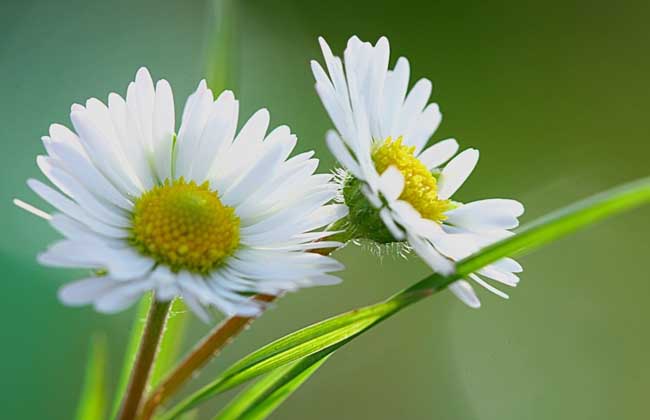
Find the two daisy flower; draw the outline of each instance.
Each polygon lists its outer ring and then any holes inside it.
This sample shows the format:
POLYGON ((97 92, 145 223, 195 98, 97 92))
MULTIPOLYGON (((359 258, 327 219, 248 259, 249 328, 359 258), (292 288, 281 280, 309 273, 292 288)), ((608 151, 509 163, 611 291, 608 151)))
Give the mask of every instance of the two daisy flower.
MULTIPOLYGON (((470 175, 478 161, 479 151, 470 148, 458 154, 459 145, 451 138, 426 147, 441 121, 439 107, 429 101, 432 82, 422 78, 409 90, 409 62, 403 57, 389 70, 389 42, 383 37, 374 45, 351 37, 342 59, 334 55, 324 40, 320 40, 325 66, 312 62, 317 91, 335 127, 326 134, 326 142, 343 169, 337 183, 332 174, 315 174, 318 163, 311 152, 290 156, 298 140, 286 125, 269 130, 269 112, 260 109, 237 131, 239 105, 232 92, 224 91, 216 98, 203 80, 185 104, 177 132, 172 89, 165 79, 154 83, 146 68, 139 69, 124 98, 112 92, 106 104, 94 98, 71 107, 72 130, 54 123, 43 141, 47 154, 37 158, 38 166, 54 187, 33 179, 27 181, 32 190, 56 210, 51 215, 18 200, 16 204, 48 220, 63 237, 38 257, 42 265, 90 269, 89 277, 62 286, 58 296, 67 305, 93 304, 98 311, 110 313, 125 309, 150 290, 160 302, 179 296, 200 318, 207 320, 213 307, 228 315, 256 316, 264 309, 264 303, 250 297, 254 294, 278 295, 304 287, 336 284, 342 265, 327 254, 350 240, 367 240, 379 243, 405 243, 435 271, 444 274, 453 272, 455 262, 510 234, 524 210, 517 200, 490 199, 461 204, 451 198, 470 175)), ((449 289, 471 308, 481 306, 470 280, 501 296, 508 297, 485 279, 515 287, 522 267, 507 257, 451 285, 449 289)))

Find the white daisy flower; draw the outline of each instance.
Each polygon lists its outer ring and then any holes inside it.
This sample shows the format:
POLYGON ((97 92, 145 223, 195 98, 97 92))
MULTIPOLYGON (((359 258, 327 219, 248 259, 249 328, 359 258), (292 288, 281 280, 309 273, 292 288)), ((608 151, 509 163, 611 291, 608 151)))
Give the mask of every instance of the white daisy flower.
MULTIPOLYGON (((375 45, 359 40, 356 36, 349 39, 343 60, 333 55, 327 43, 319 38, 327 72, 315 61, 311 63, 316 82, 316 89, 336 129, 328 132, 326 138, 329 148, 348 173, 343 180, 342 197, 351 210, 345 222, 353 239, 370 239, 379 243, 405 241, 435 271, 446 274, 453 271, 455 261, 465 258, 481 248, 510 234, 524 210, 522 205, 515 200, 492 199, 463 204, 450 199, 470 175, 479 159, 478 150, 468 149, 451 159, 459 149, 455 139, 444 140, 426 148, 427 142, 443 119, 436 103, 427 104, 433 87, 428 79, 420 79, 409 92, 409 64, 406 58, 399 58, 394 68, 389 70, 389 42, 384 36, 375 45)), ((512 259, 504 259, 468 276, 472 280, 502 297, 508 296, 483 280, 480 275, 510 286, 516 286, 521 266, 512 259)), ((461 280, 450 286, 451 290, 472 308, 480 306, 479 300, 468 282, 461 280)))
POLYGON ((76 132, 55 123, 43 141, 48 155, 38 157, 37 164, 56 189, 32 178, 27 182, 34 192, 58 210, 51 217, 36 209, 35 214, 43 216, 66 238, 50 246, 38 259, 47 266, 94 269, 92 276, 62 287, 58 296, 67 305, 93 304, 98 311, 112 313, 128 307, 147 291, 155 291, 156 300, 167 301, 179 295, 200 318, 208 319, 207 307, 212 306, 229 315, 258 315, 261 303, 249 298, 256 293, 275 295, 308 286, 336 284, 340 280, 330 273, 343 268, 335 259, 307 251, 341 245, 324 239, 331 234, 321 229, 347 214, 346 206, 328 203, 335 197, 337 186, 330 182, 331 175, 314 175, 318 162, 311 151, 289 158, 297 139, 285 125, 268 132, 269 114, 265 108, 255 113, 237 133, 239 105, 232 92, 225 91, 215 100, 204 80, 187 100, 177 135, 173 97, 169 83, 163 79, 154 84, 148 71, 142 67, 128 87, 126 99, 112 92, 106 105, 94 98, 71 108, 71 120, 76 132))

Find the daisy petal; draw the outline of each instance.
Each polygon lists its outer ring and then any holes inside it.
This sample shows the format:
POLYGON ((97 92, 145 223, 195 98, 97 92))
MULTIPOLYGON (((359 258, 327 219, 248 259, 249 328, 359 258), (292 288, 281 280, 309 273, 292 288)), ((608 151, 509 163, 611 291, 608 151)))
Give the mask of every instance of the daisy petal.
POLYGON ((70 306, 80 306, 90 304, 108 292, 114 287, 114 283, 109 279, 105 277, 93 277, 69 283, 60 288, 58 294, 59 300, 64 304, 70 306))
POLYGON ((478 162, 479 154, 478 150, 474 149, 469 149, 464 151, 447 164, 440 175, 438 196, 442 199, 449 199, 462 185, 472 172, 478 162))
POLYGON ((398 227, 393 218, 389 209, 387 208, 382 208, 379 213, 380 217, 396 241, 401 241, 405 239, 405 235, 402 229, 398 227))
POLYGON ((501 199, 487 199, 464 204, 446 213, 447 219, 445 223, 456 225, 472 230, 487 230, 510 229, 517 227, 519 223, 517 218, 523 214, 524 210, 523 205, 515 200, 501 199))
POLYGON ((390 202, 397 200, 404 188, 404 177, 400 171, 394 166, 390 166, 382 173, 379 179, 379 190, 389 203, 390 202))
POLYGON ((479 308, 481 305, 480 301, 471 286, 467 281, 463 280, 458 280, 449 286, 449 288, 461 301, 467 305, 472 308, 479 308))
POLYGON ((437 143, 423 151, 418 157, 421 162, 428 168, 432 170, 439 167, 450 159, 455 155, 459 148, 458 142, 454 139, 447 139, 437 143))

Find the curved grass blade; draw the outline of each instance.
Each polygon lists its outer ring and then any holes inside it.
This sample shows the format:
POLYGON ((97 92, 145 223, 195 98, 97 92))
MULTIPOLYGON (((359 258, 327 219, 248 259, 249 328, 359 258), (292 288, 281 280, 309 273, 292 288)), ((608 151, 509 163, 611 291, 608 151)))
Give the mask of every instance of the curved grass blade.
POLYGON ((141 299, 136 310, 136 314, 132 326, 121 369, 116 392, 113 401, 110 418, 115 419, 119 410, 122 399, 127 386, 135 358, 139 348, 140 339, 145 325, 145 321, 151 304, 151 294, 148 294, 141 299))
POLYGON ((607 191, 550 214, 523 228, 513 235, 457 263, 455 274, 447 276, 432 274, 384 302, 339 315, 297 331, 261 348, 240 360, 212 382, 181 402, 161 418, 171 419, 209 399, 250 379, 315 353, 338 348, 375 325, 407 306, 444 289, 450 284, 468 274, 505 257, 524 254, 595 222, 641 205, 650 201, 650 178, 645 178, 607 191))
POLYGON ((99 420, 105 418, 106 398, 106 374, 107 346, 106 337, 102 334, 96 334, 91 337, 89 357, 87 363, 84 381, 75 418, 78 420, 95 419, 99 420))
POLYGON ((240 419, 255 420, 263 420, 269 415, 281 404, 319 368, 330 356, 332 351, 322 352, 317 353, 276 369, 250 387, 243 391, 234 399, 216 416, 213 420, 236 420, 240 419))
POLYGON ((252 353, 229 368, 216 380, 188 398, 171 411, 162 415, 161 419, 175 419, 181 414, 197 406, 209 398, 240 385, 248 380, 268 372, 274 369, 323 350, 331 352, 351 338, 414 301, 413 293, 408 296, 360 309, 355 310, 321 322, 305 328, 282 338, 252 353))

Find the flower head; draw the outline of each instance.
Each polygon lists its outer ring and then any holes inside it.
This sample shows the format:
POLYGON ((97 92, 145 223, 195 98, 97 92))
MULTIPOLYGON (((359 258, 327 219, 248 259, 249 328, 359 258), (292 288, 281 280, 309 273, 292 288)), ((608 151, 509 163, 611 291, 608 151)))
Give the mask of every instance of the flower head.
POLYGON ((38 259, 47 266, 92 268, 92 276, 65 286, 59 291, 62 302, 72 305, 92 304, 101 312, 115 312, 127 307, 151 289, 159 301, 181 296, 200 317, 207 318, 206 306, 214 306, 227 314, 254 315, 261 311, 260 302, 250 299, 251 293, 277 294, 308 286, 332 284, 340 281, 330 273, 343 267, 330 257, 306 251, 339 246, 321 229, 345 215, 346 209, 342 205, 328 204, 336 195, 336 185, 330 182, 331 176, 314 174, 318 163, 309 151, 290 158, 297 139, 285 125, 268 132, 269 115, 265 108, 255 113, 237 133, 238 102, 229 90, 215 99, 203 80, 187 101, 176 135, 173 94, 165 79, 154 84, 148 71, 142 67, 128 88, 126 99, 112 92, 106 105, 96 99, 72 106, 71 119, 76 133, 59 124, 51 125, 49 136, 42 138, 48 154, 36 159, 40 168, 56 189, 32 178, 27 184, 56 210, 49 222, 66 238, 50 246, 38 259))
MULTIPOLYGON (((452 200, 452 196, 471 174, 480 156, 476 149, 468 149, 457 155, 458 143, 453 139, 443 140, 427 148, 427 143, 443 119, 436 103, 427 104, 433 87, 429 80, 421 79, 409 90, 409 63, 404 57, 399 58, 394 68, 389 70, 389 42, 384 36, 374 45, 360 40, 355 36, 349 40, 342 60, 333 54, 325 41, 320 39, 327 72, 315 61, 311 61, 317 91, 336 129, 328 132, 326 138, 329 148, 347 172, 342 181, 342 198, 349 208, 349 215, 342 222, 352 239, 368 239, 378 243, 405 242, 435 271, 446 274, 453 271, 455 262, 510 234, 524 210, 522 205, 515 200, 489 199, 465 204, 452 200)), ((474 281, 502 297, 508 296, 479 277, 483 276, 510 286, 516 286, 521 266, 512 259, 504 259, 468 276, 474 281)), ((450 286, 451 290, 471 307, 479 307, 480 303, 468 281, 460 280, 450 286)))

